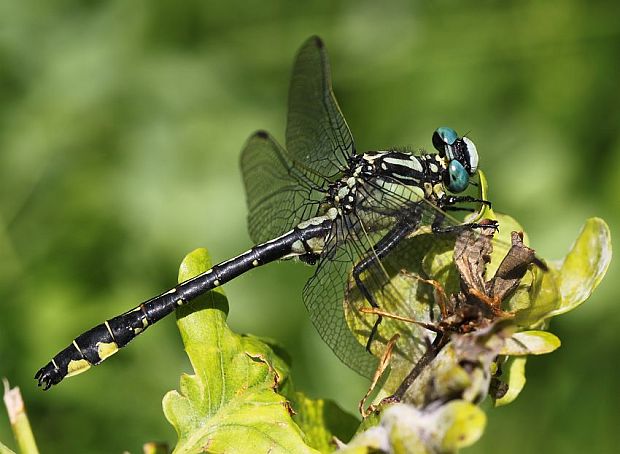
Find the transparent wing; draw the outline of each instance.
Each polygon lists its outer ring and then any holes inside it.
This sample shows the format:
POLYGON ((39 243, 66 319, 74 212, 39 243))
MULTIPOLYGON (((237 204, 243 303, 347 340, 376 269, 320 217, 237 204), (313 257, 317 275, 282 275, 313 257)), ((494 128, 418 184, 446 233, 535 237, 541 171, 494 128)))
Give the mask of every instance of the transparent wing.
MULTIPOLYGON (((318 332, 340 360, 363 376, 372 377, 384 346, 392 335, 397 332, 406 340, 398 344, 406 347, 400 355, 410 355, 414 348, 421 351, 424 346, 424 336, 412 336, 412 325, 408 323, 395 323, 391 320, 384 320, 371 345, 372 355, 365 347, 378 316, 360 312, 370 306, 357 287, 352 275, 352 268, 363 259, 376 254, 375 246, 388 231, 385 227, 372 232, 362 227, 362 220, 352 213, 336 220, 317 269, 304 288, 303 299, 318 332)), ((382 309, 400 314, 410 314, 407 308, 411 300, 408 289, 393 285, 394 278, 402 269, 396 263, 408 267, 411 262, 419 266, 429 245, 425 244, 415 250, 415 257, 411 257, 412 249, 408 248, 404 257, 399 246, 389 254, 385 263, 378 259, 365 269, 360 277, 365 287, 382 309), (395 252, 400 259, 396 262, 390 259, 395 252)))
POLYGON ((364 346, 358 340, 351 330, 345 318, 345 295, 349 290, 349 278, 352 266, 359 255, 351 246, 355 243, 338 241, 336 237, 347 232, 342 231, 342 223, 336 221, 332 238, 319 262, 315 273, 306 284, 303 290, 303 300, 309 312, 311 320, 322 338, 341 361, 365 377, 372 377, 377 365, 377 359, 365 350, 364 346))
MULTIPOLYGON (((303 296, 314 324, 325 341, 343 362, 363 375, 372 376, 377 358, 382 355, 385 346, 393 335, 399 334, 400 338, 396 345, 393 366, 404 371, 410 370, 435 335, 433 331, 405 319, 414 320, 431 326, 438 321, 439 310, 433 287, 422 279, 440 279, 448 285, 444 289, 449 293, 458 291, 458 275, 453 263, 453 249, 457 231, 437 234, 431 233, 430 226, 438 214, 442 218, 439 226, 448 229, 463 223, 424 199, 412 204, 412 197, 402 185, 391 186, 372 182, 363 191, 363 197, 355 214, 348 214, 336 220, 327 246, 316 273, 307 283, 303 296), (364 312, 371 307, 357 287, 351 273, 356 263, 377 253, 375 246, 394 225, 406 220, 412 229, 408 238, 398 241, 386 256, 373 262, 360 276, 363 284, 383 312, 406 318, 400 321, 385 316, 371 342, 372 357, 364 348, 378 317, 364 312), (400 218, 409 210, 408 218, 400 218)), ((497 250, 504 250, 501 246, 503 234, 497 234, 494 241, 497 250)), ((507 234, 513 228, 502 222, 507 234)))
MULTIPOLYGON (((454 240, 451 236, 442 238, 430 234, 426 234, 403 240, 382 262, 380 267, 372 267, 363 276, 364 283, 374 297, 381 311, 403 319, 383 317, 373 338, 371 349, 374 356, 380 357, 384 354, 387 344, 394 335, 400 335, 394 346, 390 362, 392 372, 384 385, 385 389, 393 391, 416 363, 426 350, 428 345, 435 338, 435 332, 409 320, 433 326, 439 319, 439 307, 432 287, 421 278, 439 278, 436 274, 429 275, 429 263, 424 263, 426 257, 445 259, 447 273, 453 273, 452 268, 448 266, 454 240)), ((371 308, 356 286, 349 285, 344 304, 346 320, 359 343, 366 343, 377 320, 377 315, 362 312, 371 308)), ((452 274, 448 277, 440 276, 448 280, 452 280, 452 274)))
POLYGON ((289 92, 289 106, 286 133, 286 147, 292 159, 298 162, 325 180, 331 180, 346 166, 348 158, 355 153, 353 138, 336 100, 332 88, 330 69, 327 52, 323 43, 318 37, 312 37, 303 44, 296 57, 289 92))
POLYGON ((324 45, 318 37, 311 37, 301 48, 296 57, 289 92, 289 108, 286 135, 286 150, 265 132, 259 131, 248 140, 242 153, 241 164, 249 213, 248 220, 250 236, 254 242, 263 242, 273 238, 292 228, 300 222, 317 214, 320 201, 324 198, 324 191, 346 166, 348 157, 354 153, 353 139, 332 91, 329 62, 324 45))
POLYGON ((257 243, 265 242, 278 236, 291 229, 301 221, 316 215, 319 201, 323 199, 324 194, 296 163, 289 159, 284 149, 266 132, 258 131, 247 140, 241 155, 241 166, 248 208, 248 227, 251 239, 257 243))

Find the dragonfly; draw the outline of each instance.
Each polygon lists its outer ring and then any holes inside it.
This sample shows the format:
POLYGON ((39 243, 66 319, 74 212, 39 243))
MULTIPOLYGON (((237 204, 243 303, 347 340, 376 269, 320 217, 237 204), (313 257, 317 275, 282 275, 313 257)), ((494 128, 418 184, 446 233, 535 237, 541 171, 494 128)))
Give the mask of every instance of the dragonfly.
POLYGON ((295 258, 317 268, 303 288, 302 299, 319 334, 341 361, 364 376, 370 377, 377 366, 377 358, 371 354, 371 346, 382 318, 377 316, 366 343, 359 342, 348 327, 343 306, 350 278, 371 307, 379 307, 373 290, 389 282, 380 263, 399 243, 425 225, 437 234, 480 228, 482 224, 453 222, 447 211, 469 210, 462 205, 472 203, 491 204, 483 199, 461 194, 473 183, 478 167, 478 150, 469 138, 459 136, 452 128, 440 127, 432 134, 432 143, 438 152, 417 154, 406 150, 390 149, 358 153, 351 133, 333 92, 328 55, 323 41, 314 35, 303 44, 295 58, 289 90, 288 113, 284 148, 266 131, 257 131, 247 141, 241 154, 241 166, 247 199, 249 235, 256 245, 236 257, 214 265, 211 269, 156 296, 119 315, 107 320, 78 336, 36 373, 35 378, 43 389, 47 389, 104 361, 152 325, 199 296, 250 270, 275 261, 295 258))

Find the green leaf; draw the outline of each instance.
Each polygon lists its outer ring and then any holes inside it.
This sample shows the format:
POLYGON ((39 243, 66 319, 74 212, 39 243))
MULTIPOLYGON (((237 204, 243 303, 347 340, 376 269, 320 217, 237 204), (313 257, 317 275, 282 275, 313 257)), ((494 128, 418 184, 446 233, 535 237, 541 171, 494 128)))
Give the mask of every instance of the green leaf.
MULTIPOLYGON (((163 400, 163 407, 166 418, 174 426, 179 438, 174 453, 219 452, 253 453, 257 452, 288 453, 306 453, 315 452, 304 443, 303 435, 291 418, 288 401, 276 392, 288 375, 287 366, 268 346, 256 338, 237 335, 229 330, 225 322, 228 305, 222 290, 218 288, 177 311, 177 323, 195 375, 182 374, 179 391, 168 391, 163 400)), ((180 268, 179 281, 184 281, 208 270, 211 266, 209 258, 205 249, 197 249, 186 257, 180 268)))
POLYGON ((310 398, 299 392, 295 394, 294 405, 295 414, 293 418, 305 435, 306 441, 309 445, 323 453, 328 453, 333 452, 336 447, 334 441, 334 437, 342 441, 349 441, 355 433, 361 422, 352 415, 344 411, 332 401, 320 399, 315 400, 310 398))
MULTIPOLYGON (((420 278, 426 276, 436 281, 447 295, 458 293, 461 289, 459 274, 454 262, 454 236, 439 236, 428 232, 429 228, 422 228, 413 236, 403 241, 382 263, 391 283, 374 294, 376 302, 383 311, 403 318, 399 319, 384 317, 371 348, 374 355, 380 357, 385 353, 387 343, 395 334, 399 335, 390 360, 390 371, 383 385, 383 390, 387 393, 394 392, 426 351, 427 339, 433 339, 435 334, 410 320, 432 325, 440 318, 437 295, 433 286, 420 278)), ((487 394, 484 390, 488 374, 486 369, 491 359, 499 352, 490 347, 491 357, 485 354, 471 359, 485 367, 477 367, 468 372, 459 365, 462 359, 449 344, 429 365, 406 394, 407 402, 422 405, 429 404, 429 396, 441 397, 459 392, 462 399, 475 401, 478 397, 487 394)), ((558 307, 560 299, 555 282, 542 288, 540 284, 544 279, 551 279, 538 270, 529 270, 517 289, 503 303, 502 309, 532 316, 537 323, 541 315, 533 309, 545 306, 543 314, 558 307)), ((483 218, 496 219, 501 227, 494 237, 491 261, 486 268, 486 278, 491 279, 511 247, 511 231, 523 231, 520 224, 510 216, 494 212, 484 205, 480 212, 467 218, 465 222, 476 222, 483 218)), ((369 305, 352 281, 346 296, 345 310, 348 323, 361 344, 365 343, 377 317, 361 312, 358 308, 369 305)), ((481 175, 481 197, 485 197, 487 187, 485 179, 481 175)))
POLYGON ((531 331, 524 331, 513 334, 510 338, 506 339, 503 347, 499 353, 503 355, 520 356, 533 354, 538 355, 549 353, 555 351, 561 344, 561 340, 551 333, 544 331, 533 330, 531 331))
POLYGON ((547 319, 567 312, 582 304, 591 294, 601 281, 607 271, 612 255, 612 249, 609 229, 606 223, 600 218, 592 218, 587 220, 568 254, 560 264, 554 263, 549 263, 549 269, 546 273, 534 268, 533 272, 535 277, 530 292, 530 304, 512 304, 510 310, 517 310, 515 319, 519 325, 526 327, 544 327, 547 319))
POLYGON ((558 273, 551 265, 547 271, 543 271, 537 268, 532 269, 530 278, 528 278, 530 285, 526 288, 527 294, 525 295, 517 290, 507 305, 507 310, 515 311, 515 322, 520 326, 530 328, 544 328, 544 322, 548 315, 561 306, 561 298, 558 287, 558 273))
POLYGON ((507 405, 516 399, 524 387, 526 382, 525 371, 526 357, 508 357, 502 367, 502 374, 499 378, 501 382, 505 383, 508 387, 507 392, 502 397, 494 399, 494 405, 497 407, 507 405))
POLYGON ((436 417, 438 430, 442 427, 447 427, 442 435, 438 444, 441 452, 454 452, 461 448, 469 446, 476 442, 482 434, 486 425, 486 416, 480 408, 468 402, 456 400, 449 403, 442 407, 441 410, 436 417))
POLYGON ((558 285, 562 299, 560 307, 548 314, 548 317, 556 316, 574 309, 585 301, 599 284, 606 273, 612 257, 612 248, 609 227, 601 218, 590 218, 586 222, 570 251, 565 258, 559 270, 558 285))

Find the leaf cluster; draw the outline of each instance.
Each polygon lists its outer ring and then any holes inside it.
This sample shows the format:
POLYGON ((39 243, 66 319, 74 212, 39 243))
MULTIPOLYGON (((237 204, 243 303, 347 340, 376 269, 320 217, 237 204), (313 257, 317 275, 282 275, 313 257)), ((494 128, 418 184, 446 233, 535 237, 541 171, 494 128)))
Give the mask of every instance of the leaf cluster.
MULTIPOLYGON (((227 301, 221 289, 211 292, 196 303, 178 310, 178 325, 195 374, 181 376, 179 391, 170 391, 163 399, 164 414, 177 432, 179 438, 174 452, 331 452, 337 449, 344 453, 388 452, 423 453, 454 452, 475 442, 483 433, 487 417, 477 405, 489 395, 496 407, 515 401, 525 383, 526 356, 552 352, 560 346, 560 340, 548 330, 550 319, 575 308, 585 301, 603 278, 611 257, 609 230, 603 220, 594 218, 587 221, 563 261, 549 262, 545 271, 535 266, 527 267, 515 286, 490 316, 482 317, 476 326, 464 329, 462 324, 445 336, 445 342, 427 361, 395 405, 389 398, 361 423, 329 401, 311 399, 294 389, 288 365, 280 348, 266 340, 234 333, 226 325, 227 301)), ((455 261, 453 248, 436 243, 421 259, 419 273, 436 277, 437 287, 430 286, 409 270, 393 273, 391 285, 409 296, 407 315, 416 320, 440 325, 441 312, 436 303, 438 287, 451 298, 452 316, 459 311, 455 295, 468 291, 455 261)), ((388 329, 382 332, 375 355, 385 354, 389 339, 396 333, 405 341, 399 345, 384 373, 376 402, 392 394, 429 350, 429 331, 417 324, 402 320, 385 323, 388 329)), ((199 249, 186 256, 178 280, 183 281, 209 269, 211 265, 206 250, 199 249)), ((486 276, 495 276, 508 252, 497 246, 483 266, 486 276)), ((511 218, 488 211, 483 216, 499 220, 505 235, 522 228, 511 218)), ((363 335, 364 322, 349 316, 353 331, 363 335)), ((409 247, 417 248, 429 239, 420 234, 409 247)), ((356 299, 349 295, 350 304, 356 299)))

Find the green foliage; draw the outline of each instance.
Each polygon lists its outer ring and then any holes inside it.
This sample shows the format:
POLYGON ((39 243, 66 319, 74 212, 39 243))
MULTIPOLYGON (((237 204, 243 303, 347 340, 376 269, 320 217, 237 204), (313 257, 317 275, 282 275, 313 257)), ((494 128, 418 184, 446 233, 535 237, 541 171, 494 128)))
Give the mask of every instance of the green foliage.
MULTIPOLYGON (((256 338, 238 335, 230 331, 225 322, 228 306, 222 290, 218 289, 209 293, 198 301, 177 311, 177 320, 186 351, 196 375, 182 375, 179 391, 170 391, 163 399, 164 413, 177 432, 179 439, 174 452, 181 453, 204 452, 224 452, 234 447, 235 452, 309 453, 314 451, 305 444, 302 433, 292 420, 288 402, 277 391, 288 378, 288 366, 274 354, 270 347, 256 338)), ((206 250, 198 249, 187 256, 180 267, 179 283, 208 270, 211 266, 206 250)))
MULTIPOLYGON (((484 431, 487 416, 475 405, 485 399, 489 390, 496 406, 504 406, 517 398, 525 383, 525 356, 550 353, 560 347, 560 340, 550 332, 529 327, 545 327, 549 318, 576 307, 589 296, 605 274, 611 255, 609 231, 602 219, 592 219, 587 221, 570 252, 561 263, 551 263, 548 273, 531 267, 502 308, 515 316, 500 319, 471 332, 455 335, 427 364, 405 394, 402 404, 380 406, 380 417, 366 422, 360 432, 346 445, 340 444, 340 453, 386 452, 407 453, 452 453, 477 441, 484 431)), ((347 441, 359 423, 330 402, 310 399, 294 390, 289 377, 289 365, 259 338, 233 334, 226 325, 227 301, 220 288, 196 302, 177 311, 179 329, 195 375, 182 375, 179 392, 171 391, 163 398, 164 413, 180 437, 174 452, 224 451, 231 449, 241 452, 332 452, 335 439, 347 441)), ((411 342, 398 345, 401 360, 393 362, 388 380, 383 384, 383 393, 392 392, 421 358, 420 349, 409 349, 411 342)), ((439 276, 438 283, 446 288, 455 277, 445 248, 434 245, 418 263, 439 276)), ((188 255, 182 263, 178 281, 184 281, 209 269, 211 265, 205 250, 199 249, 188 255)), ((397 272, 392 277, 392 285, 415 296, 421 279, 412 279, 410 272, 397 272)), ((415 331, 403 332, 403 326, 411 327, 411 323, 388 320, 382 323, 393 330, 380 336, 385 339, 396 333, 409 335, 409 341, 420 335, 420 327, 413 324, 415 331)), ((506 249, 496 251, 487 271, 498 274, 506 249)), ((409 300, 417 316, 429 315, 423 308, 424 300, 409 300)), ((507 217, 485 210, 484 215, 498 218, 502 225, 519 226, 507 217)), ((411 250, 424 250, 416 243, 429 241, 423 235, 413 238, 407 247, 411 250)), ((353 326, 360 330, 359 312, 348 313, 353 326)), ((429 317, 420 321, 434 323, 429 317)), ((385 353, 385 345, 377 351, 385 353)))
POLYGON ((328 400, 318 399, 314 400, 309 398, 302 393, 298 392, 293 395, 293 408, 295 412, 293 418, 305 435, 307 443, 322 453, 332 452, 334 449, 334 437, 339 440, 347 440, 351 439, 360 424, 359 420, 344 411, 333 402, 328 400))
MULTIPOLYGON (((256 337, 236 334, 227 326, 228 302, 220 288, 177 310, 177 324, 194 373, 181 375, 179 391, 168 391, 163 400, 164 415, 177 432, 178 440, 174 453, 220 452, 325 453, 336 451, 345 454, 388 452, 403 454, 428 454, 453 453, 476 442, 483 434, 487 421, 486 415, 478 406, 489 394, 497 407, 509 404, 517 398, 525 385, 525 362, 527 356, 551 353, 560 346, 560 339, 546 330, 549 318, 578 307, 594 290, 604 277, 611 258, 611 245, 608 227, 600 218, 587 221, 567 256, 560 262, 552 262, 546 272, 531 266, 517 278, 507 299, 483 304, 502 304, 490 318, 479 319, 476 325, 459 325, 450 319, 458 315, 456 301, 467 296, 451 296, 454 307, 438 323, 428 299, 407 299, 405 307, 412 306, 419 317, 431 314, 423 321, 452 333, 432 356, 430 345, 422 356, 419 349, 408 349, 421 337, 420 325, 404 319, 396 321, 388 317, 382 326, 380 348, 374 354, 387 355, 385 339, 394 334, 409 336, 408 342, 399 344, 387 380, 382 382, 381 396, 394 392, 411 371, 422 365, 415 379, 399 396, 399 404, 388 398, 373 406, 375 413, 361 423, 329 401, 310 399, 294 389, 285 352, 256 337), (404 326, 414 327, 415 331, 404 332, 404 326)), ((513 248, 508 252, 497 242, 492 256, 482 265, 484 234, 472 237, 475 241, 462 249, 462 238, 457 238, 452 259, 441 242, 430 242, 427 233, 411 238, 405 246, 407 252, 427 250, 423 257, 415 256, 414 271, 433 273, 439 278, 433 286, 437 295, 447 290, 459 273, 461 291, 467 293, 474 282, 469 275, 491 270, 493 276, 486 275, 486 288, 497 288, 496 278, 508 279, 503 274, 506 262, 520 243, 513 234, 513 248), (468 256, 480 261, 477 266, 466 261, 468 256)), ((178 281, 183 282, 211 269, 211 262, 205 249, 197 249, 186 256, 180 267, 178 281)), ((411 270, 391 274, 391 284, 401 292, 416 295, 428 281, 412 277, 411 270)), ((482 213, 514 228, 520 227, 514 220, 486 209, 482 213)), ((362 311, 351 310, 347 315, 357 333, 362 329, 362 311)), ((163 449, 163 445, 147 444, 144 452, 163 449)), ((352 292, 347 297, 350 305, 360 296, 352 292)), ((384 299, 381 303, 391 310, 400 309, 384 299)), ((0 443, 0 450, 9 453, 10 449, 0 443)), ((394 258, 386 260, 386 271, 394 258)))
POLYGON ((390 452, 398 454, 417 454, 450 453, 472 444, 482 435, 486 422, 486 417, 483 411, 476 406, 468 402, 456 400, 430 411, 421 411, 410 405, 398 404, 392 406, 384 412, 380 424, 356 436, 349 445, 337 451, 343 454, 362 454, 374 452, 390 452))
POLYGON ((556 336, 551 333, 543 331, 536 331, 524 331, 516 333, 506 340, 499 354, 510 356, 523 356, 532 354, 537 355, 549 353, 560 347, 561 342, 556 336))
MULTIPOLYGON (((525 356, 550 353, 560 347, 560 340, 550 332, 527 329, 531 326, 546 327, 549 318, 579 306, 596 288, 607 271, 611 257, 611 246, 609 230, 605 222, 596 217, 587 221, 567 256, 559 263, 552 262, 547 272, 534 268, 530 269, 509 299, 503 302, 502 308, 509 311, 510 317, 468 334, 454 334, 451 340, 421 372, 404 397, 407 402, 413 403, 424 417, 432 417, 438 410, 448 421, 460 421, 453 429, 446 429, 448 433, 459 432, 459 437, 453 438, 446 435, 445 440, 463 440, 463 444, 438 443, 410 433, 394 432, 390 426, 389 409, 384 412, 381 421, 382 430, 372 428, 357 436, 345 452, 368 452, 373 449, 398 452, 453 452, 476 441, 482 433, 484 425, 478 417, 461 418, 453 404, 459 402, 463 405, 482 401, 489 391, 496 406, 503 406, 515 400, 525 385, 525 356), (464 401, 453 401, 456 395, 464 401)), ((445 258, 445 252, 434 247, 423 260, 433 270, 444 288, 451 284, 450 261, 445 258)), ((403 370, 402 363, 394 362, 387 384, 400 383, 411 367, 403 370)), ((496 215, 488 208, 483 214, 499 220, 501 226, 519 227, 514 221, 503 215, 496 215)), ((495 273, 506 251, 495 251, 487 272, 495 273)), ((398 273, 391 280, 395 286, 401 285, 401 280, 410 274, 398 273)), ((404 358, 410 357, 412 364, 420 360, 421 356, 408 351, 404 358)), ((419 278, 408 282, 410 286, 421 285, 419 278)), ((422 427, 419 432, 427 434, 430 427, 422 427)), ((425 241, 415 237, 413 241, 425 241)), ((407 347, 400 343, 401 350, 407 347)), ((410 423, 409 430, 416 426, 410 423)))
POLYGON ((507 405, 515 400, 524 388, 526 380, 525 373, 526 357, 506 357, 498 362, 502 368, 502 373, 499 377, 499 381, 507 386, 507 392, 502 396, 493 397, 494 404, 496 407, 507 405))

